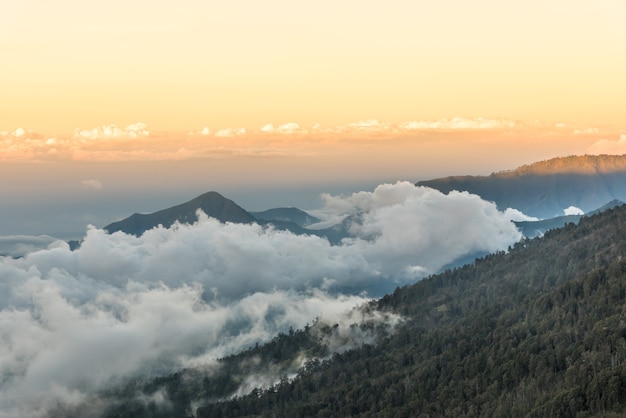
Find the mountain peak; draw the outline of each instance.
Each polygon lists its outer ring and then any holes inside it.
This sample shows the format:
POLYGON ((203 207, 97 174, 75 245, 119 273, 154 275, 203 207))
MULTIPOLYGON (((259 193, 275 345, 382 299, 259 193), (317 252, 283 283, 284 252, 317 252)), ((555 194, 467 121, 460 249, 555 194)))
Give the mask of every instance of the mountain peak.
POLYGON ((155 212, 148 214, 140 214, 136 213, 129 217, 120 221, 109 224, 104 229, 111 233, 119 231, 139 236, 148 230, 161 225, 165 227, 169 227, 176 222, 187 223, 194 223, 197 219, 197 210, 201 210, 209 216, 217 219, 222 222, 247 223, 251 223, 255 222, 255 218, 249 213, 231 200, 214 191, 209 191, 185 203, 155 212))

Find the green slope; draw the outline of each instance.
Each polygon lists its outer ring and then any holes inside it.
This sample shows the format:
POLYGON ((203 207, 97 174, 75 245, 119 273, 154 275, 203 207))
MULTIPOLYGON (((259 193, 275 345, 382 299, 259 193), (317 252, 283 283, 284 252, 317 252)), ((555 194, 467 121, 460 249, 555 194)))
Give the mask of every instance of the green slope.
MULTIPOLYGON (((476 417, 553 417, 623 416, 626 410, 626 206, 621 206, 545 234, 542 238, 522 241, 509 251, 490 255, 466 266, 435 275, 362 307, 361 311, 402 315, 404 321, 396 329, 370 323, 354 324, 362 332, 372 332, 378 337, 356 348, 332 352, 327 342, 336 327, 317 323, 303 330, 282 334, 269 343, 221 360, 217 371, 189 370, 149 381, 134 381, 101 395, 104 417, 196 416, 203 417, 277 416, 282 417, 336 416, 389 417, 467 416, 476 417), (255 390, 246 395, 231 398, 247 376, 271 372, 284 377, 267 390, 255 390), (166 409, 144 400, 157 393, 170 399, 166 409), (308 360, 295 379, 287 379, 303 356, 308 360)), ((58 416, 81 416, 81 406, 72 411, 61 410, 58 416)))

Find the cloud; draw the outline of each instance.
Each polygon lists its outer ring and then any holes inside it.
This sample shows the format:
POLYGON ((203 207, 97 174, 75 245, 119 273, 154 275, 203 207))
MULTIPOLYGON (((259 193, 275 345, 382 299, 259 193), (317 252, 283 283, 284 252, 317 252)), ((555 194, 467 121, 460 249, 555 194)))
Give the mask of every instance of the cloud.
MULTIPOLYGON (((150 132, 146 124, 138 123, 121 128, 113 124, 85 130, 76 129, 73 135, 57 135, 50 137, 22 129, 11 132, 0 132, 0 161, 96 161, 109 162, 132 161, 173 161, 241 155, 260 157, 271 155, 299 155, 335 158, 342 154, 359 154, 367 156, 395 153, 399 160, 410 157, 429 160, 428 155, 441 155, 445 141, 454 141, 455 147, 451 154, 449 147, 445 149, 446 156, 467 153, 466 164, 476 163, 497 151, 504 157, 510 158, 510 146, 519 147, 519 152, 513 153, 519 160, 521 155, 546 155, 545 148, 557 147, 564 153, 578 153, 598 138, 587 129, 566 125, 536 121, 527 123, 508 119, 479 117, 474 118, 454 117, 441 119, 388 122, 376 119, 366 119, 355 122, 322 128, 319 124, 306 129, 295 121, 280 125, 268 124, 252 131, 245 128, 202 129, 182 132, 150 132), (547 135, 556 137, 548 142, 540 139, 547 135), (388 145, 396 141, 394 152, 388 145)), ((591 147, 591 153, 616 152, 608 148, 619 148, 623 153, 624 145, 617 146, 613 141, 602 141, 591 147)), ((401 176, 407 176, 407 168, 401 176)))
POLYGON ((601 131, 599 129, 594 127, 589 127, 591 128, 579 129, 575 129, 573 132, 574 135, 592 135, 597 134, 601 131))
POLYGON ((491 119, 479 117, 471 119, 459 117, 448 119, 444 119, 425 121, 411 121, 400 124, 400 127, 409 130, 425 130, 458 129, 511 129, 519 126, 519 122, 506 119, 491 119))
POLYGON ((89 130, 76 130, 74 136, 78 138, 82 138, 94 140, 116 138, 131 138, 146 137, 150 135, 150 132, 147 128, 146 124, 140 122, 132 124, 123 129, 118 128, 116 125, 104 125, 100 127, 89 130))
POLYGON ((275 127, 273 124, 267 124, 262 127, 261 130, 262 133, 270 133, 289 134, 302 133, 307 132, 301 128, 299 124, 292 122, 275 127))
POLYGON ((81 184, 84 189, 97 190, 102 190, 103 188, 101 181, 92 179, 89 180, 83 180, 82 179, 81 184))
POLYGON ((602 139, 594 143, 587 149, 587 153, 596 155, 607 154, 626 154, 626 134, 621 134, 618 140, 602 139))
MULTIPOLYGON (((196 224, 154 228, 140 237, 89 228, 79 249, 73 252, 65 242, 56 242, 20 259, 0 258, 0 325, 5 343, 0 346, 0 410, 6 416, 43 416, 51 404, 78 404, 97 391, 128 377, 168 373, 181 368, 209 364, 215 359, 271 338, 278 332, 303 326, 321 314, 330 319, 367 299, 368 295, 378 295, 435 271, 463 255, 506 248, 521 237, 512 222, 492 204, 468 193, 452 192, 447 195, 406 182, 378 186, 374 191, 342 196, 325 195, 323 212, 328 216, 348 217, 352 237, 335 246, 317 236, 301 236, 256 225, 223 224, 201 213, 196 224)), ((368 335, 352 336, 355 330, 339 327, 331 345, 340 347, 348 341, 367 340, 368 335)))
POLYGON ((31 236, 29 235, 13 235, 11 236, 0 236, 0 256, 21 257, 29 253, 34 251, 48 248, 52 244, 58 241, 56 238, 46 235, 31 236))
POLYGON ((519 222, 522 221, 537 221, 540 219, 539 218, 526 215, 521 211, 517 209, 513 208, 507 208, 504 213, 504 216, 511 221, 519 222))
POLYGON ((216 132, 215 135, 217 137, 232 137, 245 135, 247 131, 246 130, 245 128, 224 128, 226 129, 221 129, 216 132))
POLYGON ((564 209, 564 213, 566 216, 573 215, 584 215, 585 213, 583 210, 577 207, 573 206, 569 206, 568 208, 564 209))

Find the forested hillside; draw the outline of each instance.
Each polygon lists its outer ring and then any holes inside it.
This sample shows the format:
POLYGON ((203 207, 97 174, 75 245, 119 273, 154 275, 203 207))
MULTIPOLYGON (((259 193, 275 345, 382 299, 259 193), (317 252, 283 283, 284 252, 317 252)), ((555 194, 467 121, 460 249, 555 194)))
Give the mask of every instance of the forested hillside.
POLYGON ((136 382, 102 397, 109 404, 107 416, 190 416, 203 417, 276 416, 295 417, 322 416, 421 417, 434 416, 535 417, 558 416, 564 417, 617 416, 626 413, 626 228, 626 205, 547 233, 543 238, 524 240, 506 252, 489 255, 472 264, 436 275, 401 289, 360 309, 364 312, 402 316, 403 321, 395 327, 364 321, 353 325, 357 337, 370 330, 376 338, 356 340, 355 349, 332 350, 329 343, 334 327, 319 324, 275 338, 271 343, 223 360, 225 365, 216 372, 189 370, 147 383, 136 382), (271 369, 283 378, 263 390, 241 391, 241 385, 250 374, 261 375, 271 369), (298 375, 292 374, 296 364, 302 365, 298 375))

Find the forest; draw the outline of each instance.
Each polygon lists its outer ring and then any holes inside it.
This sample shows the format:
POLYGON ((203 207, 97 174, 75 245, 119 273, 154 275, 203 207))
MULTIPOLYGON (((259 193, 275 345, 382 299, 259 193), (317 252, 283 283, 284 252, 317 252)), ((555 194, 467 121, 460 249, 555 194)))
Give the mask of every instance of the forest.
MULTIPOLYGON (((434 275, 358 308, 366 319, 370 313, 403 318, 393 326, 380 321, 354 321, 354 336, 373 335, 365 342, 334 350, 329 342, 340 324, 314 323, 302 329, 279 335, 270 342, 220 360, 216 368, 204 370, 191 369, 145 381, 131 381, 99 396, 107 417, 395 417, 548 417, 620 416, 626 412, 626 206, 621 206, 551 231, 540 238, 522 240, 509 249, 477 259, 470 264, 434 275), (281 377, 277 382, 241 392, 242 383, 249 376, 271 373, 281 377)), ((90 407, 84 404, 71 410, 58 409, 57 416, 85 416, 90 407)))

